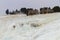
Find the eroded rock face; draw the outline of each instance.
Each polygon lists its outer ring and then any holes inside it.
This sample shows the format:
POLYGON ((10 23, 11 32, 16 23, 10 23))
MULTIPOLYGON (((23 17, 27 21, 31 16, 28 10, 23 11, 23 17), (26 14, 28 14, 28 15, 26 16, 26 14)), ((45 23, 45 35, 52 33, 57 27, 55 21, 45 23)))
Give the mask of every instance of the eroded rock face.
POLYGON ((40 14, 42 14, 53 13, 55 11, 53 9, 46 7, 42 8, 40 8, 40 14))

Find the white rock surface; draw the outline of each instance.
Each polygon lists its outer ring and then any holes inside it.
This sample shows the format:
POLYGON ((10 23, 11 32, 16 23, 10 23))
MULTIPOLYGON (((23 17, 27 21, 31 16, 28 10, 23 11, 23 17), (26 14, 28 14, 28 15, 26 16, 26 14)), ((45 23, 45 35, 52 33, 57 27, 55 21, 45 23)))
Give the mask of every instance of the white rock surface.
POLYGON ((0 40, 60 40, 60 13, 52 13, 54 14, 50 13, 52 14, 41 14, 43 15, 39 14, 41 15, 27 16, 14 15, 2 16, 0 18, 0 40))

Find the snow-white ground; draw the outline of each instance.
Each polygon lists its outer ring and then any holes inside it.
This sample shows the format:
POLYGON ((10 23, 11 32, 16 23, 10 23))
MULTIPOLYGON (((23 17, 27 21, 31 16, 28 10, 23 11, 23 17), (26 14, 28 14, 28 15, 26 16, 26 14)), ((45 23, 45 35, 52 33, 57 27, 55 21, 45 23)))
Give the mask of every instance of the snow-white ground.
POLYGON ((41 14, 32 16, 20 15, 13 15, 1 16, 0 19, 0 40, 60 40, 60 13, 53 13, 49 14, 41 14), (15 25, 15 29, 14 27, 15 25))

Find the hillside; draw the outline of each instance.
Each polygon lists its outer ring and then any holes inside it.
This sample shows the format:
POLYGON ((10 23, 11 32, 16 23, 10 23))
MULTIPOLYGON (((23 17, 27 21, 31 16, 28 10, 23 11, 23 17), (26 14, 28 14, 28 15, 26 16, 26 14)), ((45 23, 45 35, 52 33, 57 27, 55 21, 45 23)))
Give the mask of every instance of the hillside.
POLYGON ((0 19, 0 40, 60 40, 60 13, 53 13, 49 14, 43 14, 31 16, 21 15, 13 15, 1 16, 0 19))

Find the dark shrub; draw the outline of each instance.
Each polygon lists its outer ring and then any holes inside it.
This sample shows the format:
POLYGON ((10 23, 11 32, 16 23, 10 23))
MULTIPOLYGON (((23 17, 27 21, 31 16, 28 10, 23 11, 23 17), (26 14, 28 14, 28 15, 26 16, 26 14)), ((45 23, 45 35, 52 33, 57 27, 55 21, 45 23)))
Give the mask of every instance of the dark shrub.
POLYGON ((33 8, 28 8, 25 10, 29 11, 34 9, 33 8))
POLYGON ((26 8, 22 8, 19 10, 23 13, 26 13, 26 8))
POLYGON ((16 9, 15 13, 16 11, 16 13, 20 13, 20 11, 16 9))
POLYGON ((27 17, 29 15, 29 11, 33 10, 33 8, 28 8, 27 7, 26 12, 27 17))
POLYGON ((54 6, 52 10, 54 10, 54 12, 60 12, 60 7, 59 6, 55 6, 55 8, 54 6))
POLYGON ((9 9, 7 9, 6 12, 7 16, 9 13, 9 9))

